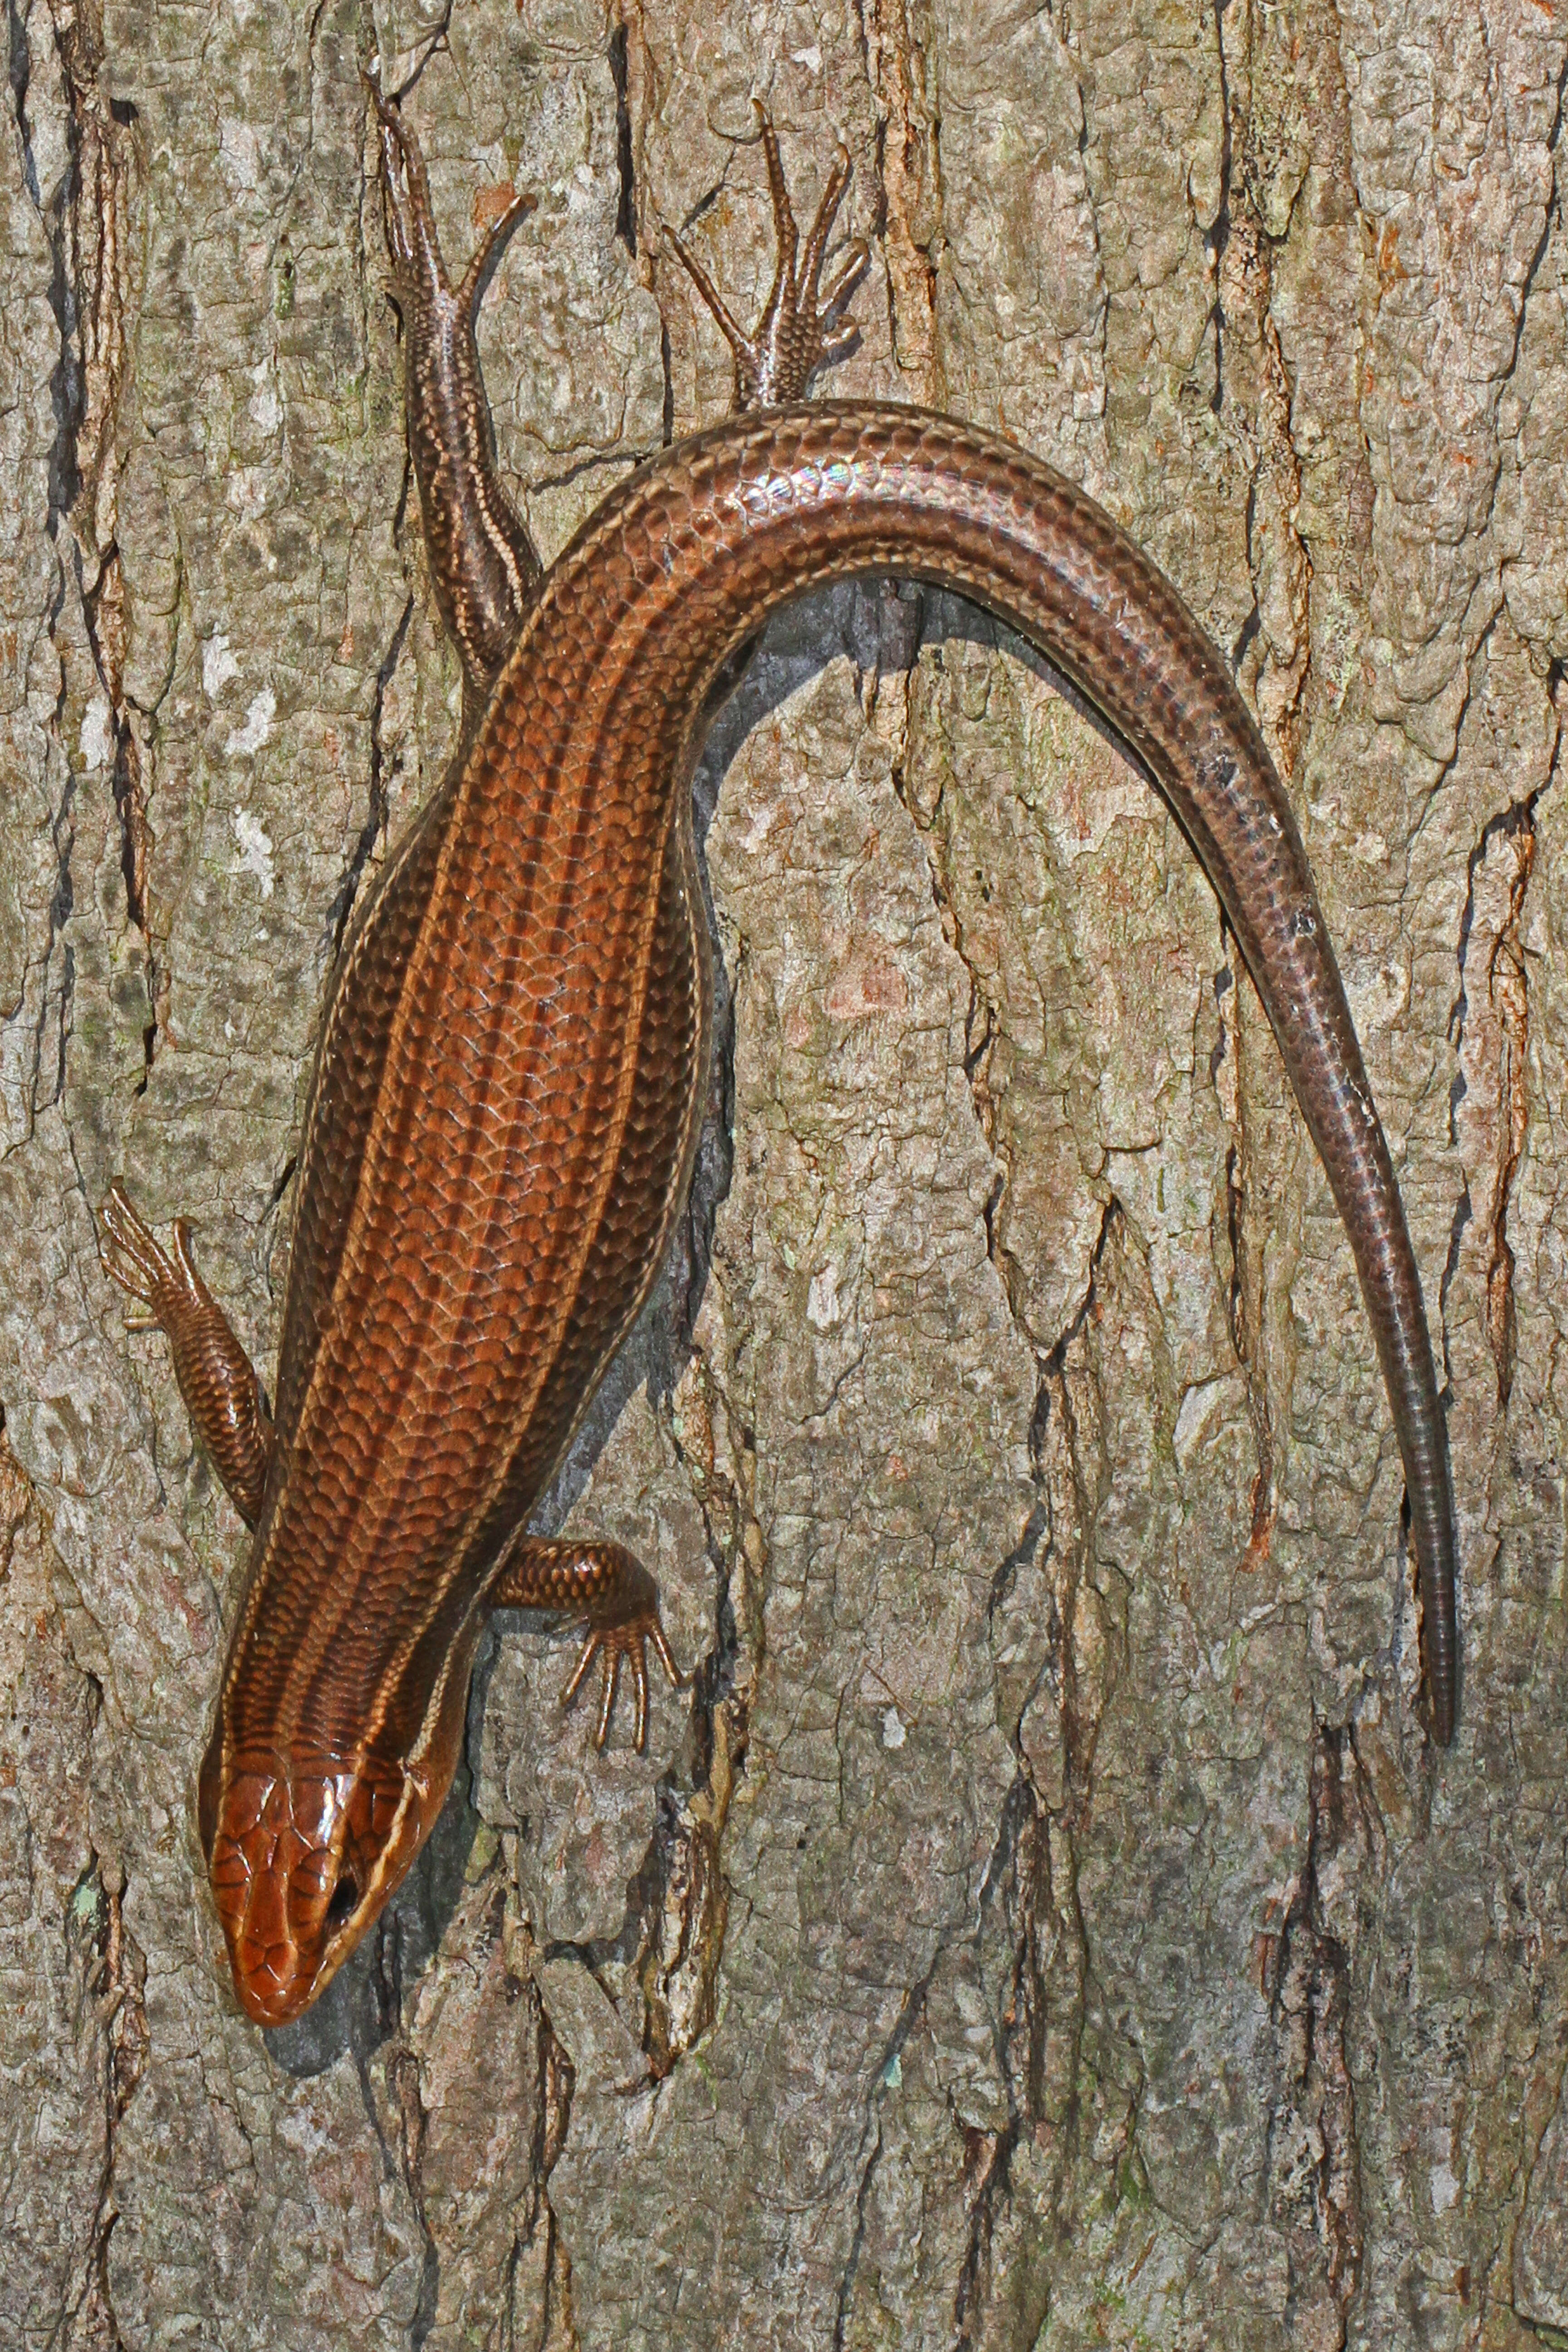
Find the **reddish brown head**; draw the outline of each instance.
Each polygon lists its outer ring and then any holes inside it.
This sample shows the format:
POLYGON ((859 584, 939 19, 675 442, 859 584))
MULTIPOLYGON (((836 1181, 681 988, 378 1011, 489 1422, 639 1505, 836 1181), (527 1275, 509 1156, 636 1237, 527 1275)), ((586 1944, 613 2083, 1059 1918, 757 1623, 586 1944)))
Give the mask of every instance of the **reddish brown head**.
POLYGON ((290 1759, 268 1750, 225 1755, 216 1737, 203 1766, 199 1821, 216 1903, 226 1939, 236 1990, 247 2012, 259 2024, 275 2027, 294 2020, 313 2001, 356 1945, 407 1871, 440 1811, 447 1784, 434 1787, 420 1775, 366 1758, 290 1759))

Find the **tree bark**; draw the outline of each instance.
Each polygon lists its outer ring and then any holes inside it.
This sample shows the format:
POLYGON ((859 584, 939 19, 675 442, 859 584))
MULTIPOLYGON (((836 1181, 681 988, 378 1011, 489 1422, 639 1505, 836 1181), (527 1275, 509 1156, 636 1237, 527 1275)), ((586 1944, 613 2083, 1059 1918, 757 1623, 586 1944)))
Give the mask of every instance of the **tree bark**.
POLYGON ((858 1, 853 9, 463 0, 430 6, 12 0, 0 348, 0 710, 6 777, 0 865, 1 1556, 0 2347, 1520 2347, 1568 2342, 1564 1496, 1568 875, 1557 758, 1568 611, 1568 259, 1555 180, 1568 30, 1538 4, 858 1), (773 265, 752 91, 770 99, 803 211, 844 139, 875 264, 836 390, 927 402, 1008 432, 1086 484, 1170 573, 1234 666, 1293 793, 1403 1184, 1446 1390, 1463 1554, 1461 1724, 1449 1752, 1426 1739, 1400 1466, 1347 1244, 1234 942, 1176 825, 1126 755, 1028 651, 958 600, 888 586, 816 597, 777 622, 715 730, 697 784, 721 979, 712 1099, 690 1219, 540 1522, 629 1542, 657 1571, 691 1688, 656 1696, 648 1753, 594 1754, 555 1701, 572 1651, 508 1618, 481 1654, 461 1781, 416 1876, 313 2012, 269 2035, 238 2015, 204 1881, 193 1797, 247 1544, 188 1428, 161 1338, 133 1334, 96 1260, 93 1211, 117 1172, 150 1217, 191 1216, 205 1275, 271 1377, 303 1094, 325 983, 351 908, 449 755, 460 681, 432 604, 408 475, 362 64, 397 86, 429 50, 409 98, 454 266, 517 183, 542 200, 496 270, 479 331, 502 464, 548 560, 627 467, 729 405, 729 355, 658 239, 679 225, 744 318, 773 265))

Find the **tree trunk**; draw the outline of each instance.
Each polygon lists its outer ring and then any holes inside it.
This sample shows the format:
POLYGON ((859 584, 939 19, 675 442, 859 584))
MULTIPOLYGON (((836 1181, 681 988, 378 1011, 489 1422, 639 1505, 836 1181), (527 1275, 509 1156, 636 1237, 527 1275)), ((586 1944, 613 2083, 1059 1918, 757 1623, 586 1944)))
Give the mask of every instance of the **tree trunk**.
POLYGON ((0 1972, 1 2347, 1391 2347, 1568 2345, 1563 1516, 1568 900, 1557 705, 1568 630, 1568 255, 1553 184, 1568 31, 1540 5, 1127 0, 858 0, 854 10, 471 0, 419 7, 12 0, 4 262, 0 1217, 5 1230, 0 1972), (648 1752, 594 1754, 556 1700, 572 1649, 510 1617, 482 1650, 460 1785, 416 1875, 315 2011, 262 2034, 234 2006, 195 1830, 194 1790, 247 1546, 191 1436, 161 1337, 132 1332, 95 1255, 94 1210, 117 1172, 151 1218, 189 1214, 205 1274, 271 1377, 301 1107, 325 983, 351 908, 449 754, 459 676, 435 614, 409 482, 362 62, 401 83, 444 25, 408 100, 454 265, 517 182, 541 197, 496 270, 480 331, 501 460, 548 560, 629 466, 729 405, 729 355, 658 237, 682 225, 740 315, 757 310, 773 262, 752 91, 769 97, 803 212, 844 140, 873 261, 856 354, 824 388, 929 403, 1010 433, 1087 485, 1178 583, 1253 701, 1300 814, 1403 1184, 1447 1393, 1463 1560, 1460 1733, 1447 1753, 1426 1739, 1400 1465, 1347 1244, 1234 942, 1175 824, 1126 755, 1029 652, 960 601, 888 586, 815 597, 775 624, 712 736, 697 786, 721 976, 711 1108, 690 1220, 540 1523, 630 1542, 657 1571, 690 1688, 657 1694, 648 1752))

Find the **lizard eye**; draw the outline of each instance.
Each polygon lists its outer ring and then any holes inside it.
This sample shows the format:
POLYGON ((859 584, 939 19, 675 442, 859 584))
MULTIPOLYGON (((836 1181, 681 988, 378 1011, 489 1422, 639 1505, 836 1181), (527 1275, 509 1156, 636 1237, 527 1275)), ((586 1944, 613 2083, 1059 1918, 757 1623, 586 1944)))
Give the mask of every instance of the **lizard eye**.
POLYGON ((326 1923, 329 1931, 335 1931, 345 1924, 357 1907, 360 1899, 357 1883, 351 1872, 344 1872, 339 1878, 327 1907, 326 1923))

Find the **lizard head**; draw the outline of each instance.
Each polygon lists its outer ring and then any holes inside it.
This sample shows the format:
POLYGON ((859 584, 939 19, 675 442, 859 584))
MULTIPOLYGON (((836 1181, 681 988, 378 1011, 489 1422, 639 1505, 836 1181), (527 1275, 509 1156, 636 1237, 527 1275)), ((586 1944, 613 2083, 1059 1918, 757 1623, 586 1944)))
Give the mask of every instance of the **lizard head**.
POLYGON ((438 1815, 451 1779, 368 1757, 288 1756, 263 1749, 225 1753, 216 1734, 201 1769, 200 1831, 238 1999, 254 2021, 268 2027, 289 2023, 311 2004, 362 1938, 405 1876, 438 1815))

